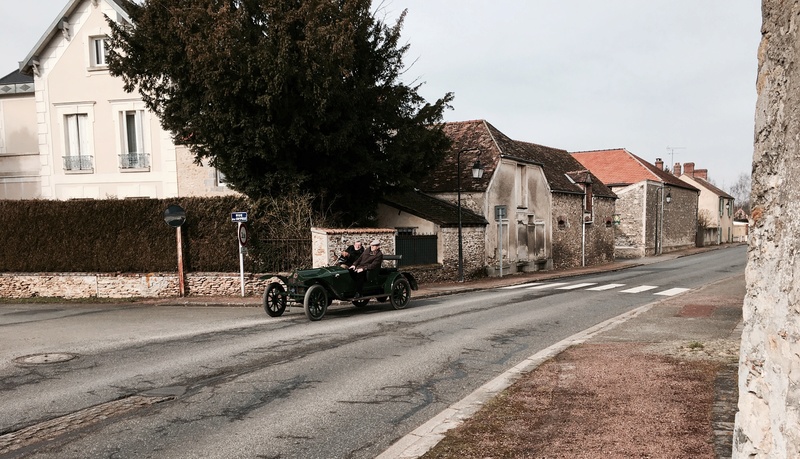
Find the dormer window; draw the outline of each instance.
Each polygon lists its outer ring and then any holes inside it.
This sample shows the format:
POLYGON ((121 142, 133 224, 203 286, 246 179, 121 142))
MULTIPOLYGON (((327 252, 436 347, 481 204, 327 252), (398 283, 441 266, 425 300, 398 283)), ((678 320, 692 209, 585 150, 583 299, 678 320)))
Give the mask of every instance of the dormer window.
POLYGON ((107 37, 105 36, 90 37, 90 61, 91 67, 96 68, 102 67, 103 68, 107 67, 106 55, 107 45, 107 37))

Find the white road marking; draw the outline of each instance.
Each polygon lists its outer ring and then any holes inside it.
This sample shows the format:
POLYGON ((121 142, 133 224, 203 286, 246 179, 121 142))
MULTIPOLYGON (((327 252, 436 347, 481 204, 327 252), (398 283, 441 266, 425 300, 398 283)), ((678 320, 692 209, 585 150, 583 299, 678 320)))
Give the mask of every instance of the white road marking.
POLYGON ((541 289, 555 287, 563 285, 565 285, 568 283, 549 283, 547 284, 541 284, 530 287, 528 289, 532 290, 533 289, 541 289))
POLYGON ((639 293, 658 288, 658 286, 642 285, 643 286, 636 287, 620 291, 623 293, 639 293))
POLYGON ((672 296, 682 293, 689 290, 691 290, 687 288, 674 288, 663 291, 655 293, 655 295, 672 296))
POLYGON ((502 289, 515 289, 529 287, 536 285, 538 285, 538 283, 537 283, 533 282, 535 283, 530 283, 515 285, 503 287, 500 288, 502 289))
POLYGON ((626 284, 615 284, 611 283, 613 284, 608 284, 600 286, 587 289, 587 290, 592 291, 603 291, 612 289, 624 286, 626 284))
POLYGON ((578 283, 580 284, 569 285, 562 287, 558 287, 558 289, 566 290, 570 290, 575 289, 586 287, 593 285, 596 285, 596 283, 578 283))

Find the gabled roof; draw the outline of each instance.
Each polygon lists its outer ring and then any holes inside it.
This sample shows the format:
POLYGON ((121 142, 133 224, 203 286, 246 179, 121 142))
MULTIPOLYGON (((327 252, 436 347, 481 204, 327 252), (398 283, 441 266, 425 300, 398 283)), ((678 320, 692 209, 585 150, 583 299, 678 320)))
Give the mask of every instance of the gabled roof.
POLYGON ((1 78, 0 79, 0 96, 24 94, 34 94, 34 82, 33 77, 22 74, 17 70, 16 70, 1 78))
MULTIPOLYGON (((569 172, 585 169, 580 163, 573 158, 567 151, 527 142, 516 141, 508 137, 485 120, 474 120, 470 121, 445 123, 444 132, 452 142, 451 149, 437 168, 430 173, 421 183, 420 189, 426 192, 450 192, 457 191, 458 185, 457 164, 459 151, 461 153, 461 191, 485 191, 502 157, 518 161, 542 166, 551 191, 556 192, 583 194, 583 190, 565 175, 569 172), (470 171, 475 160, 480 160, 485 172, 482 179, 472 179, 470 171)), ((593 193, 598 196, 616 197, 613 192, 595 177, 592 183, 593 193)))
POLYGON ((626 186, 646 180, 662 182, 675 187, 699 191, 694 187, 671 174, 657 168, 653 165, 623 148, 618 149, 572 152, 572 156, 608 186, 626 186))
POLYGON ((684 174, 679 177, 685 177, 689 178, 716 195, 728 199, 734 199, 731 195, 712 184, 706 180, 699 177, 684 174))
MULTIPOLYGON (((404 193, 385 197, 380 201, 391 206, 444 227, 453 227, 458 225, 458 207, 450 203, 418 191, 412 191, 404 193)), ((462 226, 484 226, 489 224, 485 218, 462 206, 462 226)))
MULTIPOLYGON (((33 49, 27 55, 24 60, 20 62, 19 68, 21 72, 28 75, 32 74, 32 67, 37 56, 43 52, 55 35, 62 32, 64 21, 65 19, 69 24, 69 18, 72 13, 81 3, 91 1, 89 0, 68 0, 67 4, 56 17, 51 24, 37 42, 33 49)), ((125 20, 130 22, 130 18, 127 12, 117 0, 98 0, 105 2, 119 14, 125 20)))

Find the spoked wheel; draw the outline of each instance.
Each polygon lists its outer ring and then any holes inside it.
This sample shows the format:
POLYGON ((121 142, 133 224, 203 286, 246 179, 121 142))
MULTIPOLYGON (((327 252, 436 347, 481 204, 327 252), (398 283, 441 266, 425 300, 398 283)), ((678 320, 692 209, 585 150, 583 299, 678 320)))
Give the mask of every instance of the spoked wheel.
POLYGON ((404 309, 410 300, 411 292, 411 288, 409 283, 404 277, 399 277, 393 282, 390 297, 390 302, 395 309, 404 309))
POLYGON ((324 315, 329 304, 327 292, 323 286, 318 284, 315 284, 308 289, 304 298, 304 308, 307 318, 312 321, 320 320, 324 315))
POLYGON ((278 283, 270 283, 267 288, 263 296, 263 305, 267 314, 272 317, 277 317, 282 315, 285 311, 287 302, 284 287, 278 283))
POLYGON ((369 301, 369 299, 361 299, 357 300, 354 300, 353 299, 352 304, 358 308, 359 308, 363 307, 367 305, 369 301))

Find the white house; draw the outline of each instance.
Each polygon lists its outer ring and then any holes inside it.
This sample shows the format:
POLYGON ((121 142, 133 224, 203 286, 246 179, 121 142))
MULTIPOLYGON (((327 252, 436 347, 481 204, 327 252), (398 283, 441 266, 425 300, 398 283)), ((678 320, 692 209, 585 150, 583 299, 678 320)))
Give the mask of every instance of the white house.
POLYGON ((145 107, 138 94, 125 92, 122 79, 110 75, 106 61, 107 36, 111 33, 105 16, 117 22, 129 22, 129 16, 116 0, 69 0, 34 47, 20 64, 20 72, 33 76, 35 91, 35 113, 40 189, 40 197, 46 199, 164 198, 183 196, 210 196, 233 193, 213 168, 195 165, 189 151, 174 143, 170 134, 161 128, 158 118, 145 107))

